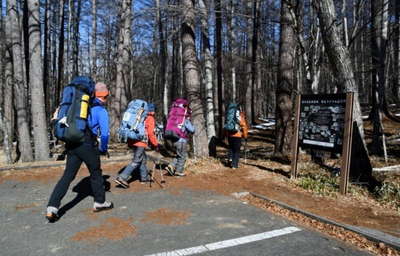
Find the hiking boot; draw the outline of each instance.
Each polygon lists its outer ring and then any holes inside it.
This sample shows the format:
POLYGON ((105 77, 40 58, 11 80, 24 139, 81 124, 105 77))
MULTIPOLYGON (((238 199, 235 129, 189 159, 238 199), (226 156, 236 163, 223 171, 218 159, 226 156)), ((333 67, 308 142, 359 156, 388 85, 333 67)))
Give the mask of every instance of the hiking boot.
POLYGON ((166 169, 168 173, 172 176, 174 176, 175 172, 174 168, 175 169, 172 165, 169 164, 165 169, 166 169))
POLYGON ((58 210, 57 208, 50 206, 48 208, 47 206, 46 219, 51 223, 55 222, 59 219, 58 210))
POLYGON ((113 208, 113 203, 111 202, 105 201, 104 203, 100 203, 94 202, 93 208, 93 212, 98 212, 111 209, 113 208))
POLYGON ((127 188, 129 188, 129 184, 122 178, 118 176, 114 181, 116 183, 126 189, 127 188))
POLYGON ((186 174, 182 172, 175 172, 175 176, 183 177, 187 175, 186 174))

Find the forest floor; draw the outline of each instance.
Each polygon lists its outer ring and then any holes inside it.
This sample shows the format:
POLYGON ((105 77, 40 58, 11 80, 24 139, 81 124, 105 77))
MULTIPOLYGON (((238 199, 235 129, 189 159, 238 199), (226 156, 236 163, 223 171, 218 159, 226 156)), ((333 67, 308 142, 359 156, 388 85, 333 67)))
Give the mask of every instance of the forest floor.
MULTIPOLYGON (((179 178, 164 175, 165 185, 168 189, 179 193, 179 189, 208 190, 225 195, 241 192, 249 192, 261 195, 313 214, 321 216, 340 223, 378 230, 396 237, 400 237, 400 170, 388 172, 373 172, 374 177, 381 182, 381 186, 372 191, 360 185, 350 184, 348 193, 345 197, 339 193, 339 178, 334 173, 340 166, 340 159, 327 159, 323 165, 312 162, 310 156, 304 152, 299 153, 299 174, 297 180, 290 179, 290 164, 277 161, 272 157, 274 136, 271 129, 264 130, 253 130, 249 139, 246 152, 246 161, 242 157, 239 169, 234 170, 228 167, 226 161, 226 147, 217 147, 217 158, 200 159, 190 158, 187 163, 187 177, 179 178)), ((400 252, 384 245, 372 242, 359 235, 331 225, 322 223, 251 196, 247 196, 241 199, 255 206, 285 217, 307 227, 327 234, 338 239, 357 246, 378 255, 400 255, 400 252)), ((64 166, 53 167, 29 169, 23 172, 10 170, 0 172, 0 183, 9 180, 24 182, 30 182, 35 181, 47 184, 52 184, 59 178, 64 166)), ((111 146, 111 154, 116 155, 126 155, 118 161, 113 163, 103 163, 103 171, 112 177, 128 163, 130 154, 124 145, 116 144, 111 146)), ((386 164, 382 157, 371 157, 371 163, 373 167, 379 167, 400 164, 400 148, 399 141, 388 145, 389 160, 386 164)), ((385 120, 385 133, 387 137, 394 138, 400 134, 400 125, 385 120)), ((127 191, 132 192, 143 190, 159 190, 164 188, 154 183, 151 187, 135 181, 127 191)), ((372 130, 370 123, 365 123, 365 129, 368 142, 372 130)), ((122 193, 118 189, 111 187, 111 193, 122 193)), ((87 171, 82 171, 79 176, 87 176, 87 171)), ((155 178, 160 182, 160 176, 156 173, 155 178)), ((110 159, 118 160, 116 156, 110 159)), ((148 154, 155 155, 155 151, 148 154)))

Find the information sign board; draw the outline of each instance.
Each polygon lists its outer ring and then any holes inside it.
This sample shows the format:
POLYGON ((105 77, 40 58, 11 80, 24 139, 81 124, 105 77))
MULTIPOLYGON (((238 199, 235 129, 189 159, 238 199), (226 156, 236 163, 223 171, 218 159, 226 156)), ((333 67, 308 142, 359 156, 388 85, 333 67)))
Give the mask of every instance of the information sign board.
POLYGON ((341 153, 342 151, 345 120, 346 94, 320 94, 318 95, 302 95, 300 102, 299 131, 299 144, 303 149, 307 148, 325 150, 337 153, 341 153))

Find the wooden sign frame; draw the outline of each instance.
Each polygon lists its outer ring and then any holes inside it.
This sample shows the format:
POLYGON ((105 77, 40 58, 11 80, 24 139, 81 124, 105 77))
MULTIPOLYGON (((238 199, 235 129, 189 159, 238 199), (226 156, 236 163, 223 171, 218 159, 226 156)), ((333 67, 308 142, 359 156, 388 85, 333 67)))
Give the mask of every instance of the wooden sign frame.
MULTIPOLYGON (((342 194, 346 194, 347 192, 350 169, 351 157, 352 144, 353 124, 353 115, 354 93, 350 92, 346 93, 346 97, 345 116, 344 125, 343 144, 341 157, 342 157, 341 163, 340 192, 342 194)), ((298 161, 299 143, 299 127, 300 119, 301 99, 301 95, 296 95, 295 104, 295 117, 294 132, 292 142, 292 152, 291 175, 291 179, 297 178, 298 161)))

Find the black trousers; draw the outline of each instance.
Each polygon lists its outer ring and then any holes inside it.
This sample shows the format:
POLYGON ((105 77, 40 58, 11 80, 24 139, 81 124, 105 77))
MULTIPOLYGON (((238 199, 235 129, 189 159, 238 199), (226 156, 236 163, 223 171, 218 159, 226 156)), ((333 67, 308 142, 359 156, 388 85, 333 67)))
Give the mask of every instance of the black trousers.
POLYGON ((56 185, 50 197, 48 205, 54 207, 59 208, 61 201, 67 192, 69 187, 71 183, 74 179, 83 161, 89 170, 90 176, 90 181, 95 203, 105 203, 105 197, 104 180, 102 176, 102 172, 100 166, 100 155, 97 147, 92 143, 84 143, 78 146, 70 147, 67 146, 67 154, 66 167, 63 175, 56 185))
POLYGON ((231 160, 232 158, 232 167, 237 168, 238 168, 238 166, 240 155, 241 141, 243 140, 239 137, 228 137, 229 148, 230 156, 231 160))

